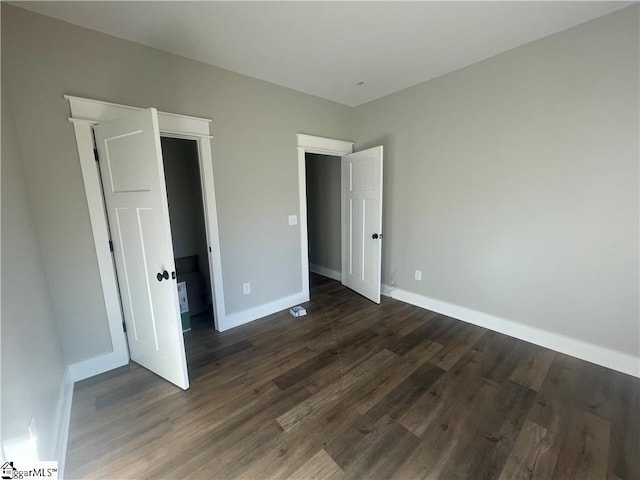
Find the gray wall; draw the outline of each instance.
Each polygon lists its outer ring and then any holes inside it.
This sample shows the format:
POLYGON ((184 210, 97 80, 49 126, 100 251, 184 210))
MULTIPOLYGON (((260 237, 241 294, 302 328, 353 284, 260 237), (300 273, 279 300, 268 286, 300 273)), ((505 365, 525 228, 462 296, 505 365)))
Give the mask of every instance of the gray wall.
POLYGON ((64 371, 64 366, 39 244, 29 201, 14 123, 3 87, 2 91, 1 200, 1 277, 2 291, 1 314, 2 321, 1 352, 2 399, 1 412, 2 441, 27 435, 31 419, 35 417, 35 426, 41 459, 54 459, 55 438, 54 423, 64 371))
POLYGON ((215 183, 219 218, 222 264, 227 314, 245 310, 301 291, 299 226, 288 227, 288 214, 299 214, 296 133, 303 132, 333 138, 349 138, 350 111, 348 107, 89 30, 2 3, 2 68, 22 147, 26 177, 31 192, 36 225, 41 239, 44 265, 59 326, 65 362, 74 363, 112 350, 81 175, 68 104, 62 97, 64 93, 142 107, 154 106, 163 111, 212 118, 215 183), (242 295, 243 282, 252 282, 251 295, 242 295))
POLYGON ((288 227, 287 216, 298 212, 295 132, 356 140, 358 150, 380 144, 385 145, 385 172, 383 280, 404 289, 638 356, 639 229, 638 184, 638 6, 632 7, 521 47, 431 81, 353 109, 2 4, 2 79, 13 111, 47 281, 66 363, 73 363, 110 351, 111 347, 78 158, 64 93, 213 119, 214 166, 227 312, 232 314, 300 291, 299 227, 288 227), (252 295, 242 295, 242 282, 252 282, 252 295), (423 282, 413 280, 413 269, 423 270, 423 282))
POLYGON ((170 219, 174 254, 175 258, 198 255, 200 271, 205 282, 206 292, 211 296, 208 247, 206 239, 203 204, 199 167, 198 149, 197 142, 188 140, 171 138, 161 138, 170 219))
POLYGON ((341 158, 326 155, 306 154, 306 176, 308 227, 309 263, 341 273, 341 158))
POLYGON ((380 144, 385 146, 385 164, 383 281, 402 289, 638 356, 639 352, 639 114, 639 56, 638 9, 637 5, 510 51, 455 72, 356 108, 353 123, 357 150, 380 144), (414 281, 414 269, 423 270, 422 282, 414 281))

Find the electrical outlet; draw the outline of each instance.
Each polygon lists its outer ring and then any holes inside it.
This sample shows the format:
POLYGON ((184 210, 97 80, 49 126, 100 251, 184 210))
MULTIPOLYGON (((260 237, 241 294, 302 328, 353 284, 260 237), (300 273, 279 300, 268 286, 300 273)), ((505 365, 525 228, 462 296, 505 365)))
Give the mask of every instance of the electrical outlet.
POLYGON ((244 283, 243 286, 243 294, 246 295, 251 293, 251 284, 249 283, 244 283))
POLYGON ((298 224, 298 220, 297 215, 289 215, 288 218, 288 222, 289 226, 293 226, 298 224))
POLYGON ((419 270, 415 270, 415 280, 417 281, 421 281, 422 279, 422 272, 419 270))

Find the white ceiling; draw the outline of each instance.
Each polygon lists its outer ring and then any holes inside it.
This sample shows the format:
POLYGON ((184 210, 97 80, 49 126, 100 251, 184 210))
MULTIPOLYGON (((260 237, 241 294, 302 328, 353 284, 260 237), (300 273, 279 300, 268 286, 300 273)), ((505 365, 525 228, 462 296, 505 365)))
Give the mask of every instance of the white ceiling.
POLYGON ((362 104, 479 61, 488 57, 606 14, 637 2, 584 1, 438 2, 187 2, 168 1, 123 2, 10 2, 18 6, 92 29, 351 106, 362 104))

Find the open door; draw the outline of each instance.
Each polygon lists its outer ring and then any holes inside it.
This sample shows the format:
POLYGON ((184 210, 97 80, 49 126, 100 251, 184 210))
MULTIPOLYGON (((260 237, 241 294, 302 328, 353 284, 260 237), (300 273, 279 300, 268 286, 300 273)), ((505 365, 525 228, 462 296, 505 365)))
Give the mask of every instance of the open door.
POLYGON ((343 263, 342 284, 348 287, 376 303, 380 303, 382 220, 382 185, 383 147, 379 146, 366 150, 342 156, 342 216, 343 220, 342 239, 342 253, 343 263))
POLYGON ((117 275, 131 358, 135 362, 184 389, 189 387, 184 344, 180 318, 170 226, 157 114, 154 108, 138 112, 117 120, 99 124, 94 128, 108 219, 112 237, 117 275))

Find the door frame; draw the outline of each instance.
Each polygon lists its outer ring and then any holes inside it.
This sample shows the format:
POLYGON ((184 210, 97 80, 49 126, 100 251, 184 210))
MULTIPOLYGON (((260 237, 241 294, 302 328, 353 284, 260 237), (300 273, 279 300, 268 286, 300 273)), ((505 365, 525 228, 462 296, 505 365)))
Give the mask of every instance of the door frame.
MULTIPOLYGON (((78 381, 129 363, 128 345, 123 328, 123 318, 116 277, 115 267, 109 245, 109 232, 100 179, 94 152, 93 125, 119 118, 143 108, 129 106, 72 96, 64 95, 71 108, 71 116, 68 120, 73 124, 80 161, 102 290, 113 351, 101 356, 70 366, 72 381, 78 381)), ((207 119, 157 111, 161 136, 197 140, 205 225, 208 245, 211 249, 209 260, 211 277, 215 327, 217 331, 224 330, 226 315, 223 284, 218 222, 213 169, 210 127, 211 120, 207 119)))
MULTIPOLYGON (((309 300, 309 274, 307 208, 306 177, 306 153, 311 153, 341 157, 347 154, 353 153, 354 142, 338 140, 298 133, 296 135, 297 139, 298 161, 299 203, 301 258, 301 270, 302 292, 305 298, 305 302, 309 300)), ((344 268, 342 270, 344 274, 344 268)))

